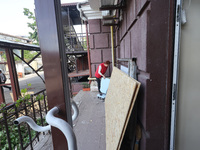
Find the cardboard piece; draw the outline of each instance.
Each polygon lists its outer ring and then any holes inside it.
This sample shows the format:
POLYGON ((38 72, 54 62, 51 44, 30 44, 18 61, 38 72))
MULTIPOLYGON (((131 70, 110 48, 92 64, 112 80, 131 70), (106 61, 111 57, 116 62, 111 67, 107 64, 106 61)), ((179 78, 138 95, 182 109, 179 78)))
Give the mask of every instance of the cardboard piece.
POLYGON ((105 107, 106 127, 106 149, 109 150, 116 150, 120 149, 121 144, 131 113, 139 90, 140 84, 140 83, 127 75, 120 70, 114 66, 110 80, 110 82, 105 101, 105 107))

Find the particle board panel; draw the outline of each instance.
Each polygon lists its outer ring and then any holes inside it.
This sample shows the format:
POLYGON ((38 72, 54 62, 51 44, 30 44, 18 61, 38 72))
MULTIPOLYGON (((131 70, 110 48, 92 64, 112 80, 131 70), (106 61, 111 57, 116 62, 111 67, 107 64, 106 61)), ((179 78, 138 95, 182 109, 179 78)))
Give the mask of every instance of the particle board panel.
POLYGON ((115 150, 119 149, 126 129, 131 112, 135 102, 140 85, 140 83, 118 69, 118 68, 114 67, 113 70, 110 80, 110 82, 106 97, 105 104, 105 108, 106 128, 106 150, 115 150))
POLYGON ((118 148, 119 150, 121 145, 126 129, 129 121, 130 115, 131 117, 132 110, 134 106, 137 96, 141 83, 137 81, 135 79, 135 82, 137 82, 136 87, 134 92, 132 101, 130 105, 130 107, 128 111, 127 117, 125 121, 124 127, 122 132, 118 146, 117 150, 118 148))

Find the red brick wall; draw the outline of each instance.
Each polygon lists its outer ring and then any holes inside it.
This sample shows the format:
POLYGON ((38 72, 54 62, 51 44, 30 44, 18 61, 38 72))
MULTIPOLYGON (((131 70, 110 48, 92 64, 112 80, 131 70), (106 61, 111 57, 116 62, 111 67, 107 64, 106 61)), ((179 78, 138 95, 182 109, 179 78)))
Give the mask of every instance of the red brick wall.
POLYGON ((139 119, 142 124, 143 128, 143 132, 142 139, 140 143, 140 150, 165 150, 169 149, 170 108, 171 84, 171 76, 172 68, 171 64, 172 62, 173 40, 173 18, 174 2, 171 0, 161 0, 157 1, 153 0, 126 0, 126 7, 123 12, 123 20, 120 24, 115 33, 116 37, 115 42, 116 40, 116 58, 131 58, 136 57, 139 71, 138 79, 142 84, 139 94, 138 99, 138 104, 139 119))
MULTIPOLYGON (((126 9, 123 9, 123 20, 117 28, 115 28, 115 59, 120 58, 130 58, 137 57, 138 72, 139 70, 138 79, 142 83, 137 100, 138 102, 138 118, 142 125, 143 130, 142 135, 142 139, 140 142, 140 150, 168 150, 169 148, 170 111, 171 87, 172 63, 174 23, 174 0, 126 0, 126 9)), ((100 20, 89 20, 90 44, 91 53, 92 75, 93 77, 98 64, 108 59, 111 61, 111 52, 110 31, 109 27, 103 27, 100 20)), ((108 73, 112 73, 110 69, 108 73)))
MULTIPOLYGON (((89 27, 89 31, 90 51, 91 67, 92 77, 95 77, 95 72, 99 64, 106 61, 107 60, 112 61, 111 54, 111 42, 110 31, 110 27, 106 26, 102 26, 101 20, 97 19, 99 20, 90 20, 88 21, 89 27)), ((112 71, 111 65, 110 65, 105 75, 108 76, 112 75, 111 74, 111 69, 112 71)))

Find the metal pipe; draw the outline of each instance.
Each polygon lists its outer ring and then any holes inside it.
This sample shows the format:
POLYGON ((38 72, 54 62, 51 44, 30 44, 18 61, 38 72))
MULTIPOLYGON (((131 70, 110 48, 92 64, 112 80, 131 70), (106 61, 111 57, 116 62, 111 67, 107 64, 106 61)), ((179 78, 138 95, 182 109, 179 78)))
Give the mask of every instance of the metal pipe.
POLYGON ((170 135, 170 150, 175 150, 176 128, 177 107, 178 93, 178 85, 179 69, 179 65, 180 47, 181 29, 181 16, 182 4, 182 0, 177 0, 176 3, 176 14, 175 27, 174 44, 174 49, 173 72, 172 87, 171 104, 171 118, 170 135))
POLYGON ((80 13, 80 17, 83 21, 87 21, 87 19, 83 14, 83 12, 81 8, 80 7, 81 4, 87 4, 88 2, 87 1, 85 2, 77 3, 77 9, 80 13))
POLYGON ((32 129, 36 131, 41 132, 47 131, 51 129, 50 125, 44 126, 39 126, 35 123, 33 119, 27 116, 22 116, 20 117, 15 120, 14 119, 14 124, 17 125, 18 125, 23 122, 29 123, 28 124, 32 129))
POLYGON ((76 138, 72 128, 67 122, 61 119, 54 116, 56 113, 57 115, 59 111, 58 107, 55 107, 53 108, 48 112, 46 116, 46 120, 48 124, 57 128, 64 134, 67 140, 68 146, 68 150, 77 150, 76 138))
MULTIPOLYGON (((88 32, 88 27, 87 22, 85 22, 86 32, 87 48, 88 60, 89 72, 89 76, 91 79, 92 75, 91 70, 91 66, 90 53, 89 39, 88 32)), ((90 80, 90 82, 91 82, 91 81, 90 80)))
POLYGON ((112 67, 114 67, 114 62, 115 64, 114 59, 114 41, 113 30, 113 26, 110 26, 111 34, 111 49, 112 53, 111 51, 112 55, 112 67))
POLYGON ((74 101, 71 102, 71 103, 73 111, 72 119, 73 121, 78 117, 79 111, 78 107, 74 101))

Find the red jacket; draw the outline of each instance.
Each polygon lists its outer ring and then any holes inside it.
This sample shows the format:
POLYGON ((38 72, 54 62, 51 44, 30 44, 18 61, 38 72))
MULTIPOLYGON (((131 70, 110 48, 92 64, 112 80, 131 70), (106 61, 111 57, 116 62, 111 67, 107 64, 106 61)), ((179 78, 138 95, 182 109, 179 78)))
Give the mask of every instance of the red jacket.
POLYGON ((103 64, 105 63, 101 63, 98 67, 95 73, 95 75, 97 78, 101 78, 102 76, 98 73, 99 69, 99 66, 101 66, 101 73, 104 75, 107 69, 107 67, 103 64))

